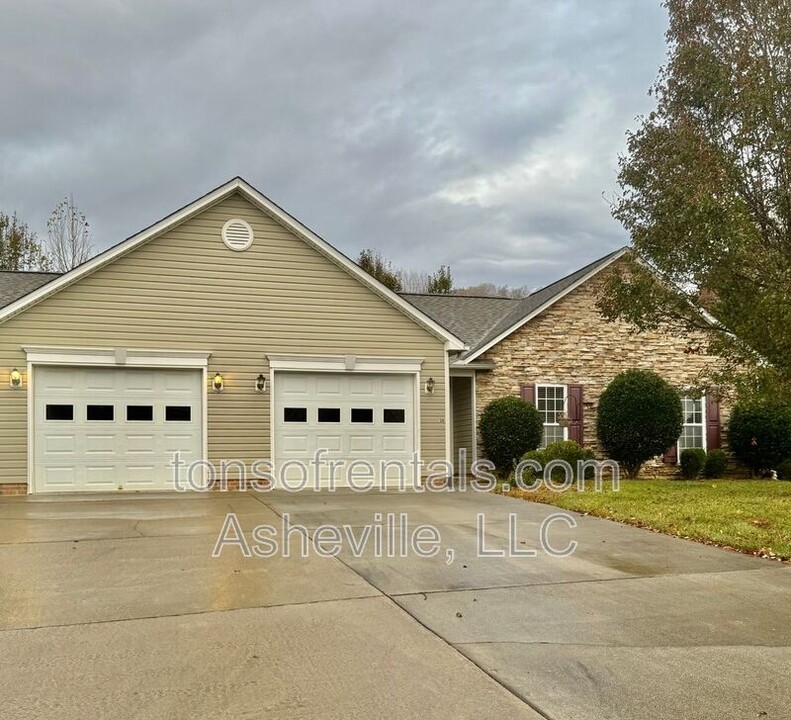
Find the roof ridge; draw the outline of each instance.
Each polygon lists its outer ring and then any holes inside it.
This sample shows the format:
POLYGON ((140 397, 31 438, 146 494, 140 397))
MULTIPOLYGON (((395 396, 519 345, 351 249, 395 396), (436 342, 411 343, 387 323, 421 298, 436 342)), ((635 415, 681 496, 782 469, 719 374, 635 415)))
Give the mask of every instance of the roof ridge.
POLYGON ((477 295, 471 295, 452 293, 424 293, 404 292, 400 291, 399 295, 404 296, 427 297, 447 297, 468 299, 491 300, 506 300, 518 302, 525 298, 513 298, 505 296, 477 295))
POLYGON ((56 275, 60 275, 63 273, 57 271, 37 270, 20 270, 0 269, 0 273, 28 274, 41 274, 56 275))
POLYGON ((525 300, 530 298, 537 294, 549 289, 554 286, 567 280, 573 276, 577 275, 603 262, 613 256, 622 252, 630 246, 623 246, 618 249, 605 255, 570 273, 532 292, 526 297, 521 299, 525 300))

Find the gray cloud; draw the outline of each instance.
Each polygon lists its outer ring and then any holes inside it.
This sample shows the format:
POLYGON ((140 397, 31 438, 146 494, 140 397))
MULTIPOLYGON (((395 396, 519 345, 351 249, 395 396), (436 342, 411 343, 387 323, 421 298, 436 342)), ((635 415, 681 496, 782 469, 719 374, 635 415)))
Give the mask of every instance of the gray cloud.
POLYGON ((627 241, 602 196, 614 192, 617 155, 624 150, 624 133, 651 104, 646 92, 664 56, 665 15, 657 0, 551 0, 436 2, 292 1, 198 3, 185 0, 88 0, 63 2, 3 3, 0 30, 0 87, 5 106, 0 116, 0 210, 15 210, 40 232, 53 205, 69 192, 91 220, 99 248, 115 243, 238 173, 350 256, 366 245, 379 248, 398 265, 415 268, 451 263, 457 283, 544 284, 627 241))

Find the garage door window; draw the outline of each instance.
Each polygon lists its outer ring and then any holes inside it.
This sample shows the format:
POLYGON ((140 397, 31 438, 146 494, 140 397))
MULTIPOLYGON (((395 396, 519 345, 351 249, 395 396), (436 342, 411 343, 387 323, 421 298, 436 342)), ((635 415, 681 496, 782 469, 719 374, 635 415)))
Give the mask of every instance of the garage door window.
POLYGON ((126 420, 132 422, 153 422, 153 406, 147 405, 128 405, 126 408, 126 420))
POLYGON ((86 419, 89 421, 114 421, 114 405, 87 405, 86 414, 86 419))
POLYGON ((341 419, 341 413, 340 408, 318 408, 318 422, 323 423, 340 423, 341 419))
POLYGON ((373 423, 373 408, 353 408, 351 411, 351 423, 373 423))
POLYGON ((383 423, 405 423, 405 409, 383 409, 383 423))
POLYGON ((73 405, 59 404, 46 404, 46 420, 51 421, 73 421, 74 417, 74 412, 73 405))
POLYGON ((165 413, 165 418, 166 422, 191 422, 191 406, 166 406, 165 413))
POLYGON ((307 423, 307 408, 301 407, 286 407, 284 410, 284 422, 297 423, 307 423))

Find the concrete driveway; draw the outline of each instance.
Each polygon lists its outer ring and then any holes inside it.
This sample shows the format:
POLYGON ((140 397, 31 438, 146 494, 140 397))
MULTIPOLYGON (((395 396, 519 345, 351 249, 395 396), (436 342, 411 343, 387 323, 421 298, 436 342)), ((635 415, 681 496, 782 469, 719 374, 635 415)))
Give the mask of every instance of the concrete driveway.
MULTIPOLYGON (((26 718, 505 718, 701 720, 791 717, 791 570, 784 566, 579 515, 576 528, 553 522, 548 536, 557 550, 576 540, 577 550, 569 557, 479 557, 476 515, 484 513, 486 550, 538 549, 541 524, 553 508, 481 493, 294 493, 6 498, 0 501, 0 693, 3 717, 26 718), (347 526, 358 541, 366 525, 373 526, 367 547, 356 553, 346 541, 339 556, 283 557, 280 551, 272 557, 244 557, 241 546, 228 544, 217 559, 210 555, 229 512, 234 514, 252 552, 256 525, 282 526, 284 514, 312 535, 320 525, 347 526), (390 514, 405 514, 409 532, 423 522, 440 531, 442 550, 434 558, 402 557, 396 530, 392 557, 378 556, 371 544, 390 514)), ((300 530, 291 535, 292 550, 298 550, 300 530)))

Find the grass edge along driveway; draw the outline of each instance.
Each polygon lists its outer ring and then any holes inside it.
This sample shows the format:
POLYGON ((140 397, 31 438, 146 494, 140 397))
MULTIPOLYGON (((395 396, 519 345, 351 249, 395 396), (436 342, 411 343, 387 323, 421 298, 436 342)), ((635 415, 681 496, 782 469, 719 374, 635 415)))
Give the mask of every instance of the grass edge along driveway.
POLYGON ((621 479, 619 491, 613 491, 610 482, 605 482, 603 491, 597 492, 589 482, 583 492, 576 489, 556 493, 543 486, 537 491, 510 490, 509 496, 547 504, 672 535, 773 559, 791 560, 791 482, 755 480, 714 480, 686 481, 666 479, 621 479))

